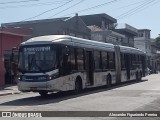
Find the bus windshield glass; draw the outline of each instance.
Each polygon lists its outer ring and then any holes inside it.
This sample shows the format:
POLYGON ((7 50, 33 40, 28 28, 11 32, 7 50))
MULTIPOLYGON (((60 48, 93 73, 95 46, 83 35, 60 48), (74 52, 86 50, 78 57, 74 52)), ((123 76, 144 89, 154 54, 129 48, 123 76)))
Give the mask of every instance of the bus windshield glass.
POLYGON ((37 46, 33 46, 35 47, 24 47, 20 50, 19 57, 19 68, 21 71, 28 72, 44 72, 54 69, 56 69, 57 64, 56 55, 56 49, 51 46, 42 46, 44 47, 40 46, 41 47, 37 46))

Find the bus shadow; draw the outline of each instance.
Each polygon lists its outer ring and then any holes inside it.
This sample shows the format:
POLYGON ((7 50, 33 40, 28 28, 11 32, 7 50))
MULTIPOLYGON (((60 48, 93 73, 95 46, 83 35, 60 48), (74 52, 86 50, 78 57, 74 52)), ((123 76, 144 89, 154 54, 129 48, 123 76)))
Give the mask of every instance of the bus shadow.
POLYGON ((24 98, 18 99, 0 104, 0 106, 30 106, 43 105, 52 103, 56 103, 70 99, 76 98, 78 97, 85 96, 90 94, 99 93, 101 92, 113 90, 113 89, 122 87, 127 86, 134 84, 138 84, 139 83, 149 81, 146 79, 142 80, 137 82, 138 81, 130 81, 116 85, 111 86, 110 88, 106 88, 105 86, 93 88, 91 88, 81 91, 83 92, 77 95, 74 95, 72 91, 66 92, 62 92, 51 94, 50 94, 46 97, 45 98, 40 96, 39 94, 36 96, 24 98))

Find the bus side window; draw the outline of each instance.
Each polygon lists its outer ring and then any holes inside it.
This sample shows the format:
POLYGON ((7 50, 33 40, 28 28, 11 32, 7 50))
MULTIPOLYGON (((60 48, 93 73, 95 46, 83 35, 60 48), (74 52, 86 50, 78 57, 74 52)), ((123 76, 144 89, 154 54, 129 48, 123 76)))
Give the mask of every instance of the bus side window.
POLYGON ((136 64, 136 58, 134 53, 132 56, 132 65, 134 70, 136 67, 135 68, 136 64))
POLYGON ((121 53, 121 68, 124 69, 125 69, 125 58, 123 53, 121 53))
POLYGON ((101 52, 102 60, 102 69, 108 69, 108 61, 107 52, 101 52))
POLYGON ((83 49, 78 48, 76 51, 77 51, 77 55, 76 53, 77 57, 77 64, 78 70, 84 70, 84 62, 83 49))
POLYGON ((113 52, 113 68, 114 70, 116 65, 114 64, 116 64, 115 61, 115 52, 113 52))
POLYGON ((133 56, 134 55, 130 54, 130 68, 133 69, 133 56))
POLYGON ((115 61, 114 57, 114 53, 113 52, 109 52, 108 54, 109 58, 109 69, 115 69, 115 62, 113 61, 115 61))
POLYGON ((61 70, 63 75, 66 75, 70 73, 71 71, 71 57, 69 56, 71 56, 70 52, 70 48, 67 46, 63 47, 61 48, 63 48, 62 51, 63 51, 62 54, 62 60, 61 69, 63 70, 61 70))
POLYGON ((124 63, 126 69, 127 67, 127 56, 128 55, 124 54, 124 63))
POLYGON ((139 55, 136 55, 136 67, 139 67, 139 55))
POLYGON ((97 70, 101 69, 101 65, 100 52, 98 51, 94 51, 94 60, 95 66, 95 70, 97 70))
POLYGON ((70 47, 70 52, 71 56, 70 54, 71 59, 70 63, 71 61, 71 70, 76 70, 76 66, 75 63, 76 65, 75 60, 75 51, 73 47, 70 47))

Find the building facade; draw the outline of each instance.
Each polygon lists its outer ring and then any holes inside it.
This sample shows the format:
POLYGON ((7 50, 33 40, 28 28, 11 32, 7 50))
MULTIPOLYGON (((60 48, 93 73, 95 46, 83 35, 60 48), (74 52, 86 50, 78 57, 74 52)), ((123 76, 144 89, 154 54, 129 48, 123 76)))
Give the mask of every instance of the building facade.
POLYGON ((5 84, 9 84, 14 82, 14 81, 13 77, 15 73, 14 68, 16 67, 14 63, 13 65, 12 62, 11 57, 13 48, 18 46, 23 40, 23 37, 27 37, 27 36, 31 35, 31 31, 30 29, 18 28, 7 28, 1 27, 0 30, 0 86, 4 85, 5 84))
POLYGON ((157 73, 160 69, 160 53, 159 55, 160 48, 156 43, 156 39, 152 39, 152 37, 150 41, 151 45, 151 59, 150 63, 152 67, 152 71, 153 73, 157 73))
POLYGON ((88 26, 91 30, 91 39, 97 41, 103 42, 110 43, 117 45, 122 45, 122 41, 125 37, 125 36, 119 33, 115 32, 111 30, 103 30, 97 26, 93 25, 95 26, 88 26))
POLYGON ((25 39, 25 40, 29 38, 34 37, 48 35, 69 35, 78 37, 82 38, 91 39, 91 32, 81 18, 77 15, 76 16, 69 18, 70 17, 60 18, 50 19, 40 20, 28 21, 22 22, 8 23, 2 24, 2 26, 9 27, 9 26, 16 27, 20 27, 32 29, 33 32, 32 35, 26 38, 25 39))
POLYGON ((104 13, 100 14, 96 14, 88 15, 80 16, 80 17, 84 22, 87 26, 92 26, 93 25, 97 26, 103 30, 111 30, 115 28, 115 23, 117 23, 117 20, 114 18, 104 13))
POLYGON ((121 41, 122 45, 132 47, 134 47, 134 37, 137 36, 138 31, 137 30, 137 29, 127 24, 117 24, 116 29, 114 31, 119 33, 125 36, 123 40, 121 41))
POLYGON ((88 27, 90 30, 91 28, 91 39, 97 41, 110 43, 118 45, 122 45, 122 42, 125 37, 125 36, 119 33, 114 31, 115 28, 117 24, 117 20, 114 18, 104 13, 100 14, 96 14, 90 15, 80 16, 85 23, 88 27))
POLYGON ((150 34, 151 30, 147 29, 139 29, 138 32, 137 38, 136 36, 134 40, 134 45, 135 47, 140 49, 146 53, 146 63, 147 67, 153 71, 154 73, 157 68, 157 57, 156 59, 157 54, 157 50, 158 50, 155 44, 155 40, 150 37, 150 34))

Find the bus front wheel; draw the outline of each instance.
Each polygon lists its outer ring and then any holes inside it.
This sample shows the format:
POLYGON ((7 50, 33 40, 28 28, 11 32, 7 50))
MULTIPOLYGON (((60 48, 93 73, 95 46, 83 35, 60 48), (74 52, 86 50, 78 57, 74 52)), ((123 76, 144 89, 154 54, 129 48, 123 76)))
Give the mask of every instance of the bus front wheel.
POLYGON ((46 97, 48 94, 49 93, 45 91, 41 91, 38 93, 42 96, 40 97, 46 97))

